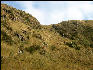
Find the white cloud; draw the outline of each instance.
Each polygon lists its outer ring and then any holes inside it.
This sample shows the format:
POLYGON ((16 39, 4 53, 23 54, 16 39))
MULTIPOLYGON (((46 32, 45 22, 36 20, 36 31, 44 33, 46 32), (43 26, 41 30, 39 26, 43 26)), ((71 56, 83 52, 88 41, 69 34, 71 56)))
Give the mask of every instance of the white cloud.
POLYGON ((75 20, 84 19, 82 12, 77 8, 73 7, 69 7, 71 8, 68 8, 67 12, 65 14, 67 13, 66 17, 67 16, 66 18, 69 18, 71 21, 71 19, 75 20))
POLYGON ((89 1, 84 1, 86 2, 80 1, 74 1, 76 2, 70 1, 63 1, 65 2, 61 1, 63 2, 57 1, 59 2, 54 1, 53 2, 51 1, 42 2, 44 1, 39 2, 37 1, 38 2, 32 1, 18 1, 17 3, 21 4, 19 5, 23 7, 25 11, 31 14, 39 20, 41 24, 47 24, 45 25, 52 24, 56 24, 62 21, 63 20, 81 20, 86 19, 90 20, 88 19, 92 20, 91 19, 93 20, 93 13, 92 15, 93 11, 93 2, 89 1), (37 6, 37 7, 34 6, 38 5, 37 6))

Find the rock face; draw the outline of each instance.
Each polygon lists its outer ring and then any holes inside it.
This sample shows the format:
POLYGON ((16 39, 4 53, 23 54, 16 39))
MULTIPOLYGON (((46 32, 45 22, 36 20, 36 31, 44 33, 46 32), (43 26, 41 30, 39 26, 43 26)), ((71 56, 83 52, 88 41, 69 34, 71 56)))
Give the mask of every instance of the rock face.
POLYGON ((72 20, 60 22, 59 24, 54 24, 46 26, 47 25, 41 25, 37 19, 30 14, 25 12, 25 11, 18 10, 12 7, 5 4, 1 4, 1 57, 1 64, 2 70, 7 70, 8 67, 8 70, 92 70, 93 68, 93 20, 72 20))

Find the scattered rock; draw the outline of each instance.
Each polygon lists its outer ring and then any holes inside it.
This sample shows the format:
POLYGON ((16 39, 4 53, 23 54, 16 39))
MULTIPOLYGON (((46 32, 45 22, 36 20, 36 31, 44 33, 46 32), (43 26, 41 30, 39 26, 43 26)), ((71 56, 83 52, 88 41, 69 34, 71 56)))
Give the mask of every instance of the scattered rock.
POLYGON ((18 53, 20 53, 20 54, 24 52, 21 50, 19 50, 18 53))

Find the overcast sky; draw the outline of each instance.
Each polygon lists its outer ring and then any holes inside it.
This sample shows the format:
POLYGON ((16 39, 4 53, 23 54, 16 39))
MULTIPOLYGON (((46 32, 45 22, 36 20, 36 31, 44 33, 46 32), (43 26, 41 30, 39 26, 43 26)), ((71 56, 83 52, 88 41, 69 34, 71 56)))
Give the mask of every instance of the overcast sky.
POLYGON ((5 3, 18 9, 26 11, 26 12, 31 14, 33 16, 37 18, 37 21, 38 19, 40 23, 44 25, 55 24, 56 24, 62 21, 67 20, 93 20, 93 1, 1 1, 1 3, 5 3))

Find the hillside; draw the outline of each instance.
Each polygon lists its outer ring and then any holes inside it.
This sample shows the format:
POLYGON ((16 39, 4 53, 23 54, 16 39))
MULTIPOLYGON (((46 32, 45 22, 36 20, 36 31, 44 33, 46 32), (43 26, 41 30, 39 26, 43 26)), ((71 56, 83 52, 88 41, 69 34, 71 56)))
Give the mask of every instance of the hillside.
POLYGON ((45 25, 41 25, 39 21, 34 17, 30 14, 12 7, 5 4, 1 4, 1 70, 7 70, 8 67, 8 70, 93 70, 93 20, 75 20, 63 21, 57 24, 45 25))

